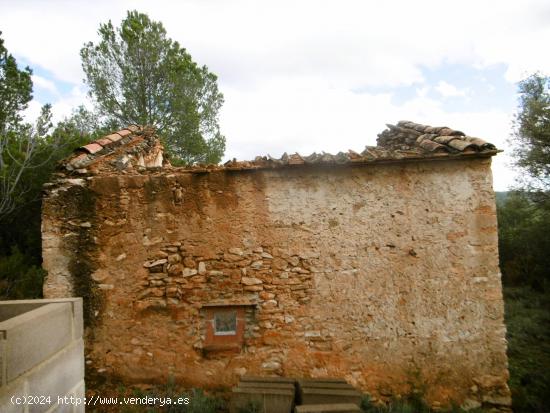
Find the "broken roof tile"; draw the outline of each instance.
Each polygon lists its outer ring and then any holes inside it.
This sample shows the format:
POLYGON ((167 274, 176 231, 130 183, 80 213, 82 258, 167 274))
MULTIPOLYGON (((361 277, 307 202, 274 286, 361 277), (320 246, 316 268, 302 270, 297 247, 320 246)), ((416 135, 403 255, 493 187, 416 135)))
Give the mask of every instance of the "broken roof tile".
POLYGON ((338 163, 346 163, 350 161, 349 155, 343 152, 339 152, 334 156, 334 160, 338 163))
POLYGON ((448 147, 449 146, 460 151, 463 151, 472 146, 474 146, 473 144, 466 140, 453 140, 448 143, 448 147))
POLYGON ((378 135, 377 143, 378 147, 382 147, 391 150, 421 150, 420 155, 437 152, 447 152, 450 154, 459 154, 471 149, 478 153, 485 151, 496 151, 495 146, 480 139, 467 136, 461 131, 455 130, 445 126, 437 127, 419 124, 408 121, 399 121, 396 126, 387 124, 388 128, 378 135), (410 139, 414 136, 418 137, 414 140, 410 139))
MULTIPOLYGON (((448 158, 453 159, 459 156, 492 156, 498 152, 495 146, 479 138, 467 136, 462 132, 445 126, 434 127, 407 121, 399 121, 396 125, 388 124, 386 129, 378 135, 377 146, 368 146, 360 153, 350 150, 334 155, 326 152, 303 155, 296 153, 289 155, 285 152, 279 159, 271 156, 258 156, 252 161, 239 161, 232 159, 221 165, 193 165, 180 168, 195 173, 202 173, 220 170, 248 170, 266 168, 282 168, 292 166, 350 164, 416 160, 435 158, 442 159, 448 158)), ((125 154, 132 158, 137 151, 163 150, 153 128, 131 125, 126 128, 106 136, 101 139, 79 148, 75 154, 65 162, 66 168, 72 170, 84 167, 102 159, 113 159, 113 155, 120 156, 125 154), (114 150, 101 151, 105 145, 114 150)))
POLYGON ((289 158, 288 163, 291 165, 298 165, 303 164, 305 163, 303 158, 297 153, 294 154, 289 156, 289 158))
POLYGON ((437 136, 432 140, 438 143, 443 145, 447 145, 453 140, 459 138, 456 136, 447 136, 441 135, 443 136, 437 136))
POLYGON ((434 141, 428 139, 424 139, 420 144, 419 146, 424 149, 430 152, 434 152, 438 151, 442 152, 447 150, 445 146, 438 143, 434 141))
POLYGON ((73 169, 79 169, 86 166, 88 163, 90 159, 89 155, 85 154, 86 153, 81 153, 81 154, 71 159, 69 163, 73 169))

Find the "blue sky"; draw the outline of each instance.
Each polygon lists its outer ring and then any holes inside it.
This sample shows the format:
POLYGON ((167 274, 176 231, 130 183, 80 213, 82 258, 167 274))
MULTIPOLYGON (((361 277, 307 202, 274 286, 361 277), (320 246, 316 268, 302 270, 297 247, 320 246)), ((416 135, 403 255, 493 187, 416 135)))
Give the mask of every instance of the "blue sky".
POLYGON ((428 98, 440 100, 443 111, 480 111, 498 108, 511 112, 515 110, 517 105, 516 93, 517 89, 516 83, 505 80, 506 68, 505 64, 496 64, 488 67, 478 68, 462 64, 443 64, 435 68, 421 67, 423 82, 401 87, 369 88, 357 89, 357 93, 366 92, 387 92, 392 93, 392 102, 397 105, 401 105, 412 99, 419 93, 424 93, 428 98))
POLYGON ((279 156, 284 152, 310 153, 316 151, 362 150, 365 145, 373 145, 386 124, 403 119, 434 125, 445 125, 492 142, 506 151, 493 160, 494 189, 503 190, 514 184, 515 175, 508 152, 512 118, 517 106, 517 82, 534 71, 549 72, 550 56, 535 45, 550 43, 550 3, 541 0, 444 2, 434 0, 369 2, 354 0, 253 1, 249 0, 117 1, 0 0, 0 29, 9 51, 15 55, 20 65, 29 65, 34 71, 34 99, 28 111, 29 118, 36 116, 42 103, 52 103, 56 120, 67 116, 78 104, 93 105, 87 98, 78 52, 85 42, 96 40, 99 24, 110 19, 117 26, 129 9, 136 9, 163 23, 170 37, 180 42, 199 64, 206 64, 219 78, 219 86, 225 97, 219 123, 227 139, 226 158, 250 159, 261 153, 279 156))

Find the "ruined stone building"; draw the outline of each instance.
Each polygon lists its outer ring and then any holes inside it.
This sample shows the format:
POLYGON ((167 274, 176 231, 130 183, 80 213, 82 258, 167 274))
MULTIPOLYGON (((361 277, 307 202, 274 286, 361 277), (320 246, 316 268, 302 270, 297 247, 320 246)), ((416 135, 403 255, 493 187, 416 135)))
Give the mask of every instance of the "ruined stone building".
POLYGON ((62 163, 53 181, 46 185, 43 209, 43 258, 48 275, 44 285, 44 297, 83 296, 85 304, 87 358, 92 369, 129 382, 165 382, 170 377, 192 387, 232 386, 242 374, 302 377, 341 377, 379 399, 409 391, 411 384, 424 390, 427 400, 436 405, 455 401, 469 407, 491 405, 505 410, 510 403, 501 281, 498 263, 496 212, 490 163, 497 150, 493 145, 449 128, 430 127, 403 121, 379 134, 377 147, 367 147, 362 153, 284 155, 279 159, 258 156, 254 161, 175 168, 169 164, 153 129, 132 126, 82 147, 62 163))

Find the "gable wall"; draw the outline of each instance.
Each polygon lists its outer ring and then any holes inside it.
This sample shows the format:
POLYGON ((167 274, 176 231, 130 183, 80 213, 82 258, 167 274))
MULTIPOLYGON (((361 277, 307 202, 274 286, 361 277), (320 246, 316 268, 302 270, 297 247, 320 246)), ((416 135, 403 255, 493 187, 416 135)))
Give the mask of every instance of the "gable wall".
POLYGON ((498 267, 496 217, 489 158, 468 160, 322 168, 295 168, 241 172, 220 171, 207 174, 176 173, 126 176, 99 176, 51 190, 44 205, 44 260, 49 276, 44 288, 46 296, 77 294, 88 298, 89 354, 93 367, 128 380, 165 382, 170 375, 192 386, 227 386, 235 384, 240 374, 342 377, 377 397, 406 392, 410 381, 427 385, 427 397, 433 401, 487 401, 497 404, 508 404, 506 347, 500 275, 498 267), (238 355, 204 350, 206 317, 203 303, 258 304, 248 308, 243 349, 238 355))

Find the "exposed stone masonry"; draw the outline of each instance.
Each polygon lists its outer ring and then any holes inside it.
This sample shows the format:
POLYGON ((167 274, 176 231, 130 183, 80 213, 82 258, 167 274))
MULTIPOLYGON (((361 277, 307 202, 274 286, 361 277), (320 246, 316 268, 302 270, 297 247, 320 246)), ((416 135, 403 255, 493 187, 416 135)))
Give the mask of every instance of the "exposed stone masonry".
MULTIPOLYGON (((236 247, 217 253, 211 260, 192 252, 197 251, 192 245, 184 246, 180 241, 163 247, 142 265, 148 272, 142 284, 143 290, 138 294, 135 308, 140 311, 151 309, 163 309, 170 305, 215 303, 221 306, 225 304, 258 304, 258 309, 254 319, 248 319, 247 327, 254 326, 245 338, 259 338, 262 331, 279 328, 296 321, 291 311, 310 301, 312 293, 312 272, 320 271, 314 267, 314 257, 304 258, 297 255, 290 256, 279 251, 270 251, 259 246, 248 250, 236 247)), ((321 349, 330 349, 330 337, 322 337, 319 331, 304 332, 308 345, 321 349)), ((200 334, 202 338, 193 344, 196 349, 201 349, 204 334, 200 334)), ((247 341, 247 345, 253 345, 253 341, 247 341)))
MULTIPOLYGON (((136 135, 128 145, 149 141, 120 172, 113 163, 123 155, 124 145, 93 159, 86 172, 60 172, 58 179, 46 188, 43 220, 44 260, 48 275, 44 289, 46 296, 73 294, 76 283, 87 284, 97 305, 90 313, 96 325, 88 330, 87 357, 91 368, 127 381, 166 382, 169 376, 189 386, 217 387, 234 385, 243 374, 303 377, 344 377, 348 382, 382 400, 407 391, 412 380, 427 388, 426 398, 435 406, 455 401, 469 408, 483 405, 506 411, 510 405, 502 295, 498 263, 495 203, 490 170, 490 156, 497 152, 484 144, 456 153, 426 155, 419 147, 414 158, 403 158, 403 149, 379 149, 387 162, 353 161, 310 163, 289 155, 286 166, 269 159, 247 164, 232 162, 223 167, 172 168, 168 165, 143 167, 133 162, 159 148, 150 136, 136 135), (216 308, 237 308, 244 315, 245 331, 236 353, 206 351, 207 329, 216 308), (90 199, 88 208, 76 207, 90 199)), ((398 127, 417 130, 413 124, 398 127)))
MULTIPOLYGON (((313 265, 314 260, 302 258, 296 255, 290 256, 279 251, 271 251, 275 256, 260 246, 245 250, 235 247, 223 252, 217 252, 211 260, 199 255, 192 245, 185 246, 180 242, 162 247, 154 256, 142 265, 148 269, 147 279, 143 283, 144 289, 138 296, 140 310, 152 307, 166 307, 167 303, 177 304, 183 301, 191 303, 218 303, 231 302, 236 297, 261 304, 262 308, 272 314, 283 313, 282 308, 290 308, 309 302, 312 290, 311 273, 317 271, 313 265), (275 296, 279 297, 279 301, 274 300, 275 296)), ((275 327, 270 323, 262 327, 269 328, 275 327)))

